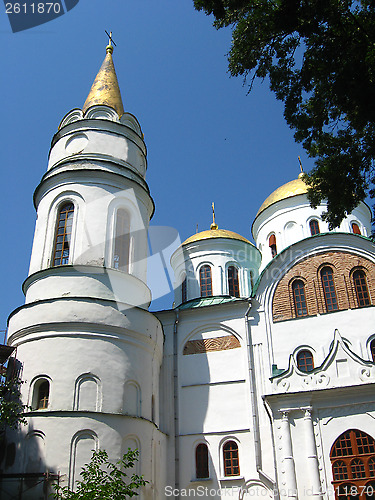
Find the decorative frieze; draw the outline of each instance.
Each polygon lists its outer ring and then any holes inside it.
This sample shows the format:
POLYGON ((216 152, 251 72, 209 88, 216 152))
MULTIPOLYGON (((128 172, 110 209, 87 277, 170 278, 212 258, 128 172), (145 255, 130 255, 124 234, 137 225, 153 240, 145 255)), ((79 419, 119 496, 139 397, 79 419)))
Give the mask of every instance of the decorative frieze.
POLYGON ((219 351, 233 349, 242 347, 240 343, 236 337, 232 335, 227 336, 204 339, 194 340, 188 341, 185 345, 183 352, 183 355, 188 355, 193 354, 210 352, 215 351, 219 351))

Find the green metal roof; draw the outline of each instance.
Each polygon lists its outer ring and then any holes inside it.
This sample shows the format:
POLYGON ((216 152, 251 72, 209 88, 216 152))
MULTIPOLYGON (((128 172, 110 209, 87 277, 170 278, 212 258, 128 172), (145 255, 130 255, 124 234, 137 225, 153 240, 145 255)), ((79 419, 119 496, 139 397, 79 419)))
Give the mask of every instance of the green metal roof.
POLYGON ((213 296, 209 297, 203 297, 197 298, 181 304, 175 308, 181 310, 197 308, 208 306, 221 304, 225 303, 242 301, 243 300, 235 297, 227 296, 213 296))

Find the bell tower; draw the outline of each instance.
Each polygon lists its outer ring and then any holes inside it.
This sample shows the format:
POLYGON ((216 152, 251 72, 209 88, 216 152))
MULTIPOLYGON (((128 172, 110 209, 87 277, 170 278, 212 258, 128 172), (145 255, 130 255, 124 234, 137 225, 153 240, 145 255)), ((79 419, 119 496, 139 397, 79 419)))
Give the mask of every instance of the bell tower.
POLYGON ((28 424, 13 436, 19 450, 9 472, 60 472, 71 487, 79 477, 79 470, 90 458, 92 449, 105 448, 112 460, 118 459, 129 447, 139 449, 140 458, 136 468, 149 482, 142 494, 155 499, 163 480, 160 470, 165 437, 158 428, 159 374, 162 359, 163 337, 161 323, 147 310, 152 296, 147 286, 147 229, 155 207, 145 177, 147 165, 147 153, 142 130, 135 116, 125 111, 112 58, 113 49, 111 36, 105 58, 82 109, 74 109, 65 116, 52 140, 47 171, 33 194, 37 217, 29 274, 24 283, 25 303, 10 315, 8 343, 17 348, 17 358, 22 367, 22 395, 24 403, 29 405, 28 424))

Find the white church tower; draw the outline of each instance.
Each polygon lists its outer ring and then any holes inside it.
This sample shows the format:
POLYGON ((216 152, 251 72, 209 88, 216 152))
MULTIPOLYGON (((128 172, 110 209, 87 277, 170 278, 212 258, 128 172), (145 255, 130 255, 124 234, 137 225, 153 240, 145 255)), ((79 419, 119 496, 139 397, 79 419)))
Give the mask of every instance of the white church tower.
MULTIPOLYGON (((129 447, 139 449, 140 457, 136 467, 150 481, 141 494, 143 499, 160 498, 158 491, 163 485, 165 437, 158 429, 159 373, 162 360, 163 335, 160 321, 147 310, 152 297, 146 284, 147 230, 154 206, 145 178, 147 164, 146 149, 141 128, 136 118, 124 110, 112 58, 113 47, 110 40, 103 63, 82 109, 74 109, 64 117, 52 141, 47 170, 34 194, 37 217, 29 274, 23 286, 27 302, 10 315, 8 343, 17 348, 17 359, 21 362, 22 400, 31 407, 27 415, 28 423, 14 439, 17 451, 8 472, 31 473, 47 471, 61 474, 71 487, 79 477, 80 467, 90 459, 93 449, 106 449, 112 461, 118 460, 129 447)), ((33 488, 31 498, 45 498, 42 493, 38 497, 33 488)))

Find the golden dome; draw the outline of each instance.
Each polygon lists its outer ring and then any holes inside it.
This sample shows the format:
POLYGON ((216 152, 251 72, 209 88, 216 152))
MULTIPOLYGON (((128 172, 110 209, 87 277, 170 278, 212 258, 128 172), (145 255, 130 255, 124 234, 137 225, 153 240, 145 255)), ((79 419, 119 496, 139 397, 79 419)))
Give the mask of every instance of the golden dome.
POLYGON ((124 114, 124 109, 112 57, 113 48, 110 43, 106 48, 106 56, 93 84, 89 94, 82 109, 84 114, 88 108, 94 105, 106 105, 114 109, 120 117, 124 114))
POLYGON ((218 238, 222 238, 233 239, 245 242, 245 243, 252 244, 247 239, 240 235, 234 232, 228 230, 218 229, 216 225, 216 229, 212 229, 200 232, 191 236, 182 243, 182 245, 186 245, 195 242, 203 240, 218 238))
POLYGON ((298 177, 298 178, 287 183, 278 188, 272 193, 268 196, 261 206, 257 213, 256 217, 267 208, 273 204, 284 199, 303 194, 306 194, 308 190, 308 187, 305 183, 302 178, 304 174, 302 172, 298 177))

